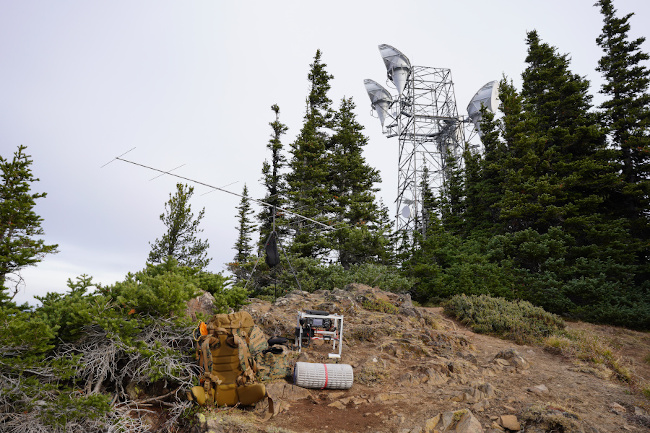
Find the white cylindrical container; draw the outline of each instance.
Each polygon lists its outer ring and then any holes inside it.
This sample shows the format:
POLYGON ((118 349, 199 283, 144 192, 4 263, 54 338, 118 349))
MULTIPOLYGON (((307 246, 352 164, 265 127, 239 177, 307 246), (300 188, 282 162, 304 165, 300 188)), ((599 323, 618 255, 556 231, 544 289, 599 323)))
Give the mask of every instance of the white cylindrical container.
POLYGON ((323 364, 300 362, 296 362, 294 369, 294 383, 298 386, 315 389, 349 389, 353 383, 353 369, 351 365, 347 364, 323 364))

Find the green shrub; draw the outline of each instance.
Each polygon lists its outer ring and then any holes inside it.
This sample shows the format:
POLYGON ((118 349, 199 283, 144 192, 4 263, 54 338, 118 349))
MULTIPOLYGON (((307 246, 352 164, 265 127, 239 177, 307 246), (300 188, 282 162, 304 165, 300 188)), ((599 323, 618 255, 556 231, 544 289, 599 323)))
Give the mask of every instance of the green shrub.
POLYGON ((60 395, 54 400, 41 409, 40 414, 40 418, 44 425, 51 426, 58 428, 63 428, 70 423, 81 421, 95 420, 104 416, 111 410, 110 400, 110 396, 101 394, 85 396, 64 393, 60 395))
POLYGON ((350 283, 359 283, 374 287, 378 287, 382 290, 397 293, 405 293, 410 291, 414 284, 414 280, 400 274, 397 268, 379 264, 369 263, 351 266, 347 273, 347 277, 345 283, 340 285, 341 288, 350 283))
POLYGON ((39 362, 52 348, 58 326, 51 326, 41 318, 31 313, 7 306, 0 306, 0 348, 1 360, 0 365, 11 365, 15 359, 18 365, 22 362, 32 361, 39 362))
POLYGON ((139 313, 165 317, 182 315, 188 301, 201 293, 195 283, 195 276, 200 270, 178 266, 176 259, 168 258, 164 263, 157 265, 147 264, 145 269, 134 274, 129 273, 123 282, 118 282, 108 289, 108 293, 118 304, 128 312, 133 311, 139 313))
POLYGON ((564 323, 561 318, 525 301, 509 301, 502 298, 495 298, 484 295, 475 296, 456 295, 444 303, 444 311, 468 326, 475 332, 493 335, 514 340, 520 343, 525 343, 538 341, 564 328, 564 323))
MULTIPOLYGON (((413 279, 400 274, 398 269, 384 265, 371 263, 366 263, 358 265, 352 265, 347 271, 339 264, 324 265, 319 260, 307 258, 298 258, 291 261, 297 276, 294 276, 290 269, 285 268, 278 274, 278 287, 283 287, 287 292, 297 288, 296 277, 300 284, 302 290, 312 292, 319 290, 331 290, 335 288, 343 288, 349 284, 354 283, 365 284, 374 287, 378 287, 382 290, 397 293, 404 293, 410 291, 414 283, 413 279)), ((273 285, 267 288, 273 295, 273 285)), ((278 296, 282 296, 282 292, 278 291, 278 296)))
MULTIPOLYGON (((128 415, 119 403, 130 399, 125 387, 130 383, 137 383, 155 390, 158 385, 181 387, 193 383, 198 365, 193 358, 192 325, 188 323, 185 313, 187 301, 204 290, 214 294, 216 310, 224 312, 231 308, 237 309, 246 301, 247 293, 243 289, 230 287, 230 278, 182 266, 172 259, 158 265, 147 265, 145 269, 126 276, 125 280, 110 286, 94 285, 91 277, 83 275, 68 283, 67 293, 50 293, 38 299, 43 304, 31 311, 7 302, 0 302, 0 379, 0 405, 7 411, 6 424, 19 425, 32 422, 34 431, 70 431, 71 427, 86 431, 121 430, 121 419, 128 415), (117 404, 111 407, 110 402, 115 396, 117 404)), ((179 400, 172 403, 174 416, 179 416, 187 403, 179 400)))
POLYGON ((186 307, 187 301, 199 295, 202 290, 209 292, 215 297, 215 307, 218 312, 226 312, 229 308, 238 309, 242 306, 247 297, 246 291, 239 287, 229 287, 231 279, 222 275, 202 271, 197 268, 179 266, 177 260, 169 258, 162 263, 157 265, 147 264, 146 268, 134 274, 129 273, 124 281, 102 289, 101 293, 109 297, 127 312, 139 313, 156 317, 183 317, 186 307))
POLYGON ((84 327, 96 321, 99 317, 106 318, 107 313, 103 307, 106 302, 88 291, 92 288, 98 287, 92 283, 92 277, 82 275, 77 277, 75 282, 68 278, 67 284, 70 290, 66 293, 49 292, 44 297, 34 296, 43 304, 36 310, 36 314, 52 328, 56 328, 58 340, 66 342, 79 338, 83 333, 84 327))

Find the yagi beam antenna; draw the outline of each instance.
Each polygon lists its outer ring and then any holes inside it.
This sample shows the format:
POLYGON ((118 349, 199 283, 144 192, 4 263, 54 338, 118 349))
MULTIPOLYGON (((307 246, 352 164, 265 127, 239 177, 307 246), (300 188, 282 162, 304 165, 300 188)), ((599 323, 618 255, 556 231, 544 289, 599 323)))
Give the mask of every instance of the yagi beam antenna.
MULTIPOLYGON (((225 188, 234 184, 239 183, 239 181, 234 181, 232 182, 221 187, 221 188, 225 188)), ((209 194, 215 191, 213 190, 209 190, 211 191, 206 192, 200 195, 203 196, 209 194)))
POLYGON ((117 159, 118 159, 128 153, 134 150, 137 147, 134 147, 130 149, 117 157, 116 157, 103 165, 99 168, 103 168, 111 163, 117 159))
POLYGON ((172 171, 177 170, 177 169, 182 167, 186 165, 184 164, 181 165, 176 167, 170 170, 156 176, 149 180, 152 181, 160 177, 161 177, 166 174, 170 174, 172 171))
MULTIPOLYGON (((131 164, 161 173, 163 175, 165 174, 216 190, 235 196, 242 198, 243 195, 199 181, 166 171, 122 158, 120 157, 134 149, 132 149, 117 157, 115 157, 111 162, 117 160, 131 164)), ((275 208, 286 213, 311 222, 328 230, 336 230, 334 227, 296 213, 285 208, 277 207, 275 208)), ((273 207, 274 205, 253 198, 247 197, 250 200, 259 204, 270 207, 273 207)))

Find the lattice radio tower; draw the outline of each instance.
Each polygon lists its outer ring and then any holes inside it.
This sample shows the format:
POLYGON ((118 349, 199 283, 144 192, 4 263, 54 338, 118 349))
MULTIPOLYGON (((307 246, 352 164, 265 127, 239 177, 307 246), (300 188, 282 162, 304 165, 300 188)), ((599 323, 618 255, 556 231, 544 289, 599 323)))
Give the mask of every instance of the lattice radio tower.
POLYGON ((390 92, 373 80, 365 79, 364 83, 372 104, 381 122, 383 133, 389 138, 398 137, 399 148, 398 163, 398 186, 396 202, 396 228, 398 233, 405 232, 410 237, 415 230, 426 230, 422 209, 422 185, 427 170, 429 189, 437 196, 444 191, 449 179, 448 160, 451 155, 461 164, 461 155, 465 145, 480 132, 477 127, 480 122, 480 109, 482 104, 491 110, 496 106, 496 82, 487 83, 474 97, 468 108, 469 118, 458 114, 450 69, 419 66, 412 66, 408 58, 393 46, 382 44, 379 49, 387 70, 387 83, 398 92, 395 99, 390 92))

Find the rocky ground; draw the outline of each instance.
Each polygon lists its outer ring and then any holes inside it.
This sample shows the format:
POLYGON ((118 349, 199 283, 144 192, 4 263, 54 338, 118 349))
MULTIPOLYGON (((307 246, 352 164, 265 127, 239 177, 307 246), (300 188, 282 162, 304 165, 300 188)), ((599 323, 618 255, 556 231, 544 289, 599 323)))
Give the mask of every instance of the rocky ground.
MULTIPOLYGON (((408 295, 398 295, 359 285, 352 285, 345 290, 323 291, 314 293, 294 292, 272 303, 255 300, 246 308, 267 335, 293 336, 298 311, 309 309, 324 310, 344 316, 344 341, 342 358, 338 362, 353 365, 355 384, 348 390, 309 390, 281 381, 267 385, 268 392, 274 399, 274 416, 264 422, 268 402, 264 401, 254 408, 211 409, 198 413, 195 432, 410 432, 416 433, 453 432, 582 432, 586 433, 639 432, 650 430, 650 402, 635 387, 618 380, 612 372, 602 365, 589 365, 551 353, 540 347, 522 345, 474 333, 443 315, 441 309, 413 307, 408 295)), ((646 360, 650 352, 650 335, 617 328, 574 323, 567 326, 597 335, 611 344, 640 381, 650 380, 650 366, 646 360)), ((332 345, 313 345, 295 356, 297 360, 312 362, 336 362, 326 356, 332 345)))

